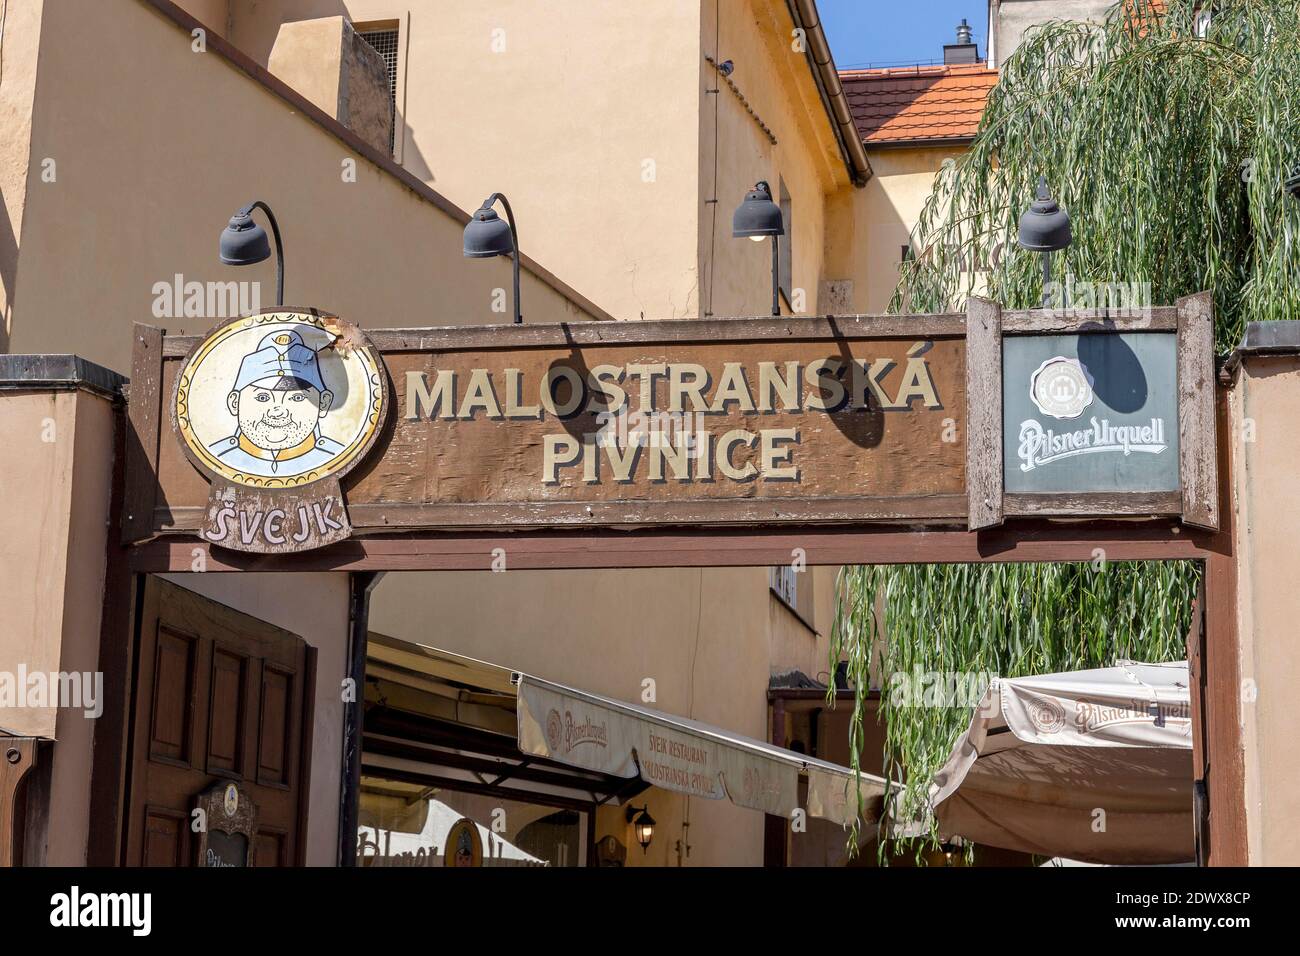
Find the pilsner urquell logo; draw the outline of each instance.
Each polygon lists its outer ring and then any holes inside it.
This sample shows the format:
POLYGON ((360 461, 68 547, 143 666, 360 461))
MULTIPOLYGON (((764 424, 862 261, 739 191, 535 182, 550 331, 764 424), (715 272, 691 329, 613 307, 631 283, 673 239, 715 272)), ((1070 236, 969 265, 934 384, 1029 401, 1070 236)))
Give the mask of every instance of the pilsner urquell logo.
MULTIPOLYGON (((1021 471, 1027 472, 1056 461, 1089 454, 1121 452, 1126 458, 1134 453, 1160 454, 1168 447, 1164 434, 1164 419, 1153 417, 1148 424, 1112 425, 1108 419, 1092 417, 1087 428, 1058 432, 1032 419, 1023 421, 1020 427, 1018 453, 1021 471)), ((1092 376, 1078 359, 1056 356, 1043 362, 1030 378, 1030 398, 1042 414, 1061 420, 1077 419, 1092 404, 1094 397, 1092 376)))
POLYGON ((1153 722, 1162 725, 1169 720, 1190 720, 1190 701, 1151 702, 1135 699, 1128 702, 1127 706, 1100 704, 1080 701, 1077 705, 1074 721, 1076 728, 1082 733, 1092 733, 1104 727, 1122 723, 1141 722, 1153 722))
POLYGON ((581 723, 576 722, 571 711, 566 710, 562 719, 557 710, 552 709, 548 712, 546 733, 548 742, 554 751, 562 747, 565 753, 570 752, 583 744, 594 744, 601 747, 607 746, 608 736, 606 725, 594 723, 589 716, 581 723))
POLYGON ((1021 423, 1018 452, 1022 471, 1027 472, 1045 464, 1082 455, 1102 453, 1121 453, 1126 457, 1134 453, 1160 454, 1168 448, 1163 418, 1152 418, 1148 425, 1113 425, 1106 419, 1094 418, 1090 420, 1090 428, 1058 433, 1051 429, 1044 429, 1037 420, 1027 420, 1021 423))

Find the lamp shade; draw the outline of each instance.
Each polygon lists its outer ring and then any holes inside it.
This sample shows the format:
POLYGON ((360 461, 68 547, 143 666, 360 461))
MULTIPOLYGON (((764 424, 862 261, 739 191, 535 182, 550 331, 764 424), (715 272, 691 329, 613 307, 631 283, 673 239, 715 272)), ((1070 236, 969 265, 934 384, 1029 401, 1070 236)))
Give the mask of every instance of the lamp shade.
POLYGON ((465 257, 476 258, 485 258, 503 255, 509 255, 515 250, 509 224, 498 216, 493 208, 481 207, 476 211, 464 230, 463 243, 463 252, 465 257))
POLYGON ((633 822, 635 836, 645 852, 653 839, 656 822, 646 810, 642 809, 633 822))
POLYGON ((220 261, 230 265, 248 265, 264 261, 270 257, 270 245, 266 231, 252 219, 251 214, 240 212, 230 218, 228 226, 221 232, 219 249, 220 261))
POLYGON ((1019 220, 1019 244, 1027 250, 1044 252, 1061 250, 1069 246, 1072 240, 1071 222, 1068 213, 1050 196, 1045 178, 1040 178, 1035 201, 1019 220))
POLYGON ((785 235, 780 207, 773 201, 769 184, 761 180, 747 194, 733 215, 733 237, 760 237, 785 235))

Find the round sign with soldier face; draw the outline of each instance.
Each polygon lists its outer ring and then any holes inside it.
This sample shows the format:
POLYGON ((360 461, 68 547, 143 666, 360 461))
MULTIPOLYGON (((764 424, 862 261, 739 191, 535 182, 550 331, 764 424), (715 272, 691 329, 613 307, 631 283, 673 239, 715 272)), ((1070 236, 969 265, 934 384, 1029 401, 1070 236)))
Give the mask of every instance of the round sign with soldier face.
POLYGON ((358 462, 375 442, 387 412, 387 384, 380 358, 357 328, 336 318, 308 312, 278 309, 239 318, 219 326, 194 348, 177 375, 173 406, 174 425, 192 459, 201 469, 234 484, 257 488, 290 488, 328 477, 338 478, 358 462))

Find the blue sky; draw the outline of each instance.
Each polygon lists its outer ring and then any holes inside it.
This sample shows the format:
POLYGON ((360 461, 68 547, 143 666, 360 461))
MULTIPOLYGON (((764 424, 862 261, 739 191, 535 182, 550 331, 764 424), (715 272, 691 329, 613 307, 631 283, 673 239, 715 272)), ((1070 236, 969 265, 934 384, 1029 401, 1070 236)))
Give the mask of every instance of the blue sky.
POLYGON ((818 0, 817 6, 837 67, 841 69, 907 64, 942 60, 944 43, 956 43, 956 26, 964 16, 972 28, 981 59, 986 55, 987 0, 818 0))

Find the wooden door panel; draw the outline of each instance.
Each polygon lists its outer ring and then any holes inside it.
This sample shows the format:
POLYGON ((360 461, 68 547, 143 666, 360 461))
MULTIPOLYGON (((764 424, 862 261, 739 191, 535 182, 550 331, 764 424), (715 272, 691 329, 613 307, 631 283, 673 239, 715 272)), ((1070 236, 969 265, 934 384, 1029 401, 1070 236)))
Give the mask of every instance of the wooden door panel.
POLYGON ((143 858, 142 863, 146 866, 174 867, 184 865, 187 858, 186 846, 187 821, 184 814, 168 808, 145 806, 145 828, 143 858))
POLYGON ((158 629, 153 664, 149 746, 149 758, 188 766, 190 762, 194 676, 198 639, 161 625, 158 629))
POLYGON ((258 760, 257 781, 265 786, 287 788, 291 785, 290 758, 293 739, 293 707, 295 687, 294 674, 281 667, 265 664, 262 671, 260 720, 258 738, 258 760))
POLYGON ((238 776, 243 772, 245 714, 248 704, 246 689, 250 663, 249 658, 223 646, 215 646, 213 652, 207 719, 208 726, 206 764, 209 774, 238 776))
POLYGON ((255 865, 262 867, 283 867, 289 864, 285 853, 287 842, 287 834, 267 827, 261 827, 255 839, 255 865))
POLYGON ((310 740, 310 714, 303 690, 313 683, 314 656, 301 637, 160 579, 147 580, 141 617, 130 774, 125 859, 128 865, 192 866, 198 843, 189 829, 197 795, 221 780, 237 781, 258 808, 254 865, 287 865, 297 859, 297 849, 305 829, 305 742, 310 740))

